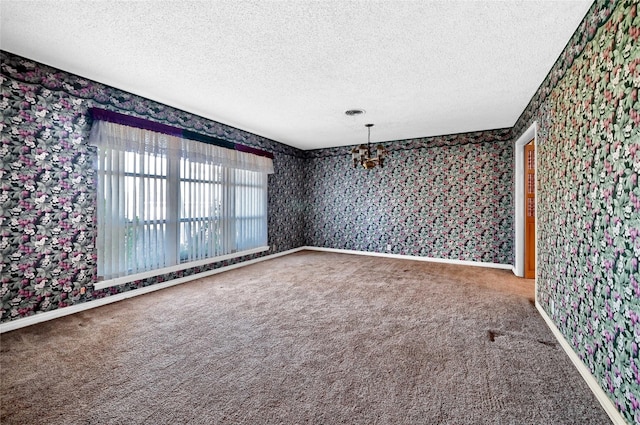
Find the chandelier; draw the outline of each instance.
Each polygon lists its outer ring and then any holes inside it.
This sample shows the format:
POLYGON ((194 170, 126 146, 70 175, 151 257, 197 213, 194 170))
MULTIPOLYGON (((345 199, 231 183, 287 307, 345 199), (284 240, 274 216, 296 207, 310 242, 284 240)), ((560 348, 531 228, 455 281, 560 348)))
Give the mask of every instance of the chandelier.
POLYGON ((375 124, 364 124, 368 129, 368 141, 367 145, 362 144, 352 149, 351 151, 354 169, 359 165, 368 170, 373 168, 378 164, 382 169, 384 157, 388 152, 382 145, 378 144, 375 150, 376 156, 372 157, 370 137, 371 128, 375 124))

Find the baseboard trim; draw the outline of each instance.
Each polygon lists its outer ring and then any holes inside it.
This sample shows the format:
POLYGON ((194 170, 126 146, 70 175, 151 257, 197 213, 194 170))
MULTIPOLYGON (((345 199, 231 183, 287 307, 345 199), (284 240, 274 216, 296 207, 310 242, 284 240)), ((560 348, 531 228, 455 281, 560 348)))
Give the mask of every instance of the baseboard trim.
POLYGON ((589 369, 582 361, 542 307, 536 300, 535 306, 556 338, 559 343, 589 387, 603 408, 610 418, 613 424, 618 425, 628 425, 628 423, 617 409, 612 401, 598 383, 596 379, 591 373, 589 369))
POLYGON ((330 252, 350 254, 383 257, 396 259, 420 261, 441 263, 472 266, 492 268, 509 270, 513 270, 513 265, 496 263, 470 261, 466 260, 456 260, 431 257, 426 257, 406 255, 385 253, 372 252, 351 250, 319 247, 309 246, 305 246, 301 248, 307 250, 330 252))
POLYGON ((0 334, 69 315, 127 299, 191 281, 260 262, 297 252, 304 248, 293 249, 269 255, 227 266, 188 276, 133 290, 78 304, 50 311, 40 313, 0 324, 0 334))

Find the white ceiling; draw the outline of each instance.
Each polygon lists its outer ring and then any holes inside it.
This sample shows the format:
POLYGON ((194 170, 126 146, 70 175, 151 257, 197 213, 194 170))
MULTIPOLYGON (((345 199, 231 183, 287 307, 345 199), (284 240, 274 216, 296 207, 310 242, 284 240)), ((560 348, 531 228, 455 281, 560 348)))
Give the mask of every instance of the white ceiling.
POLYGON ((366 140, 365 123, 373 122, 372 141, 386 141, 508 127, 513 125, 547 74, 589 8, 593 0, 467 1, 160 1, 30 1, 0 0, 0 45, 2 49, 302 149, 310 149, 357 144, 366 140), (359 117, 347 117, 344 110, 361 107, 367 113, 359 117))

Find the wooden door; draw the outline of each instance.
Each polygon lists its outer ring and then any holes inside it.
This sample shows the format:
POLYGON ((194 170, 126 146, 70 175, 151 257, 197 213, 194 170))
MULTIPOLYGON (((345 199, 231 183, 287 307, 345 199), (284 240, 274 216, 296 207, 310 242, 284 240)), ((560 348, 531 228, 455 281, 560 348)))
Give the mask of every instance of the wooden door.
POLYGON ((525 255, 525 259, 524 263, 525 267, 525 278, 531 279, 535 277, 536 240, 535 215, 535 186, 536 182, 535 169, 535 147, 533 141, 524 146, 525 164, 525 255))

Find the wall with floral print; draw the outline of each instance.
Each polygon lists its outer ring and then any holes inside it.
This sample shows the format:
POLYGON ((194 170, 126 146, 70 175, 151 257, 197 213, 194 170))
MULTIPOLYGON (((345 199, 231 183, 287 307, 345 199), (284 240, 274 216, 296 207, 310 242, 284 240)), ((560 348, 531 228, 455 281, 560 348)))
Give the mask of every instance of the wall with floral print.
POLYGON ((2 322, 91 300, 269 254, 295 248, 304 245, 304 153, 300 150, 79 77, 2 51, 1 62, 0 128, 2 136, 0 148, 0 293, 2 322), (273 152, 276 172, 268 177, 268 206, 270 251, 173 273, 102 290, 92 290, 96 275, 95 256, 96 188, 94 164, 96 158, 95 150, 87 145, 91 119, 86 110, 94 106, 172 125, 273 152), (85 294, 79 293, 82 287, 88 288, 85 294))
POLYGON ((631 423, 640 423, 640 276, 638 265, 640 254, 640 187, 638 181, 640 170, 640 103, 637 98, 640 87, 640 23, 637 0, 599 1, 595 3, 537 93, 514 127, 514 135, 519 136, 536 119, 539 124, 537 154, 538 300, 624 417, 631 423))
POLYGON ((513 159, 510 128, 499 130, 399 141, 384 144, 389 151, 384 167, 366 170, 361 167, 353 168, 348 148, 335 148, 308 152, 309 161, 308 170, 309 199, 306 226, 307 245, 354 250, 505 264, 511 264, 513 247, 512 177, 513 159))

